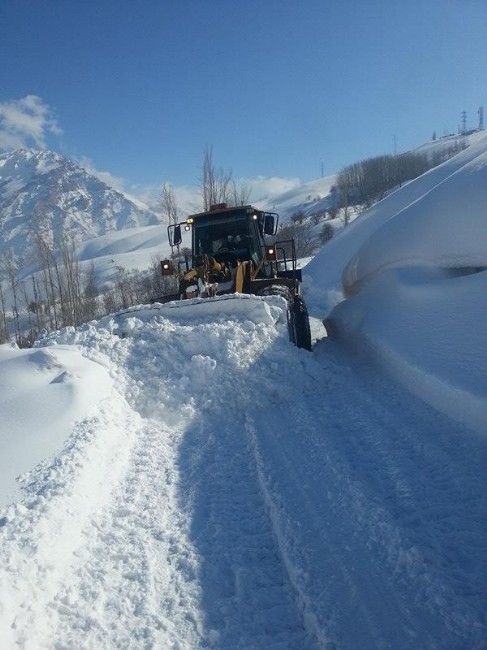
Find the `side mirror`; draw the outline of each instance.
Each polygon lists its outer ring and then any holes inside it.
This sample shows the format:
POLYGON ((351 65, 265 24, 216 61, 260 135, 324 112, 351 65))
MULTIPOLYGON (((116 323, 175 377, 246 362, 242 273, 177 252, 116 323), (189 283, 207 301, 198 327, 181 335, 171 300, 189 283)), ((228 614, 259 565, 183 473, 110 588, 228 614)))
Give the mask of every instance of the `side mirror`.
POLYGON ((173 235, 173 240, 172 245, 177 246, 181 244, 182 240, 181 226, 177 224, 174 228, 173 235))
POLYGON ((267 235, 275 235, 277 230, 277 220, 274 214, 266 213, 264 217, 264 233, 267 235))
POLYGON ((178 225, 169 225, 167 229, 169 242, 171 247, 180 245, 182 241, 181 227, 178 223, 178 225))

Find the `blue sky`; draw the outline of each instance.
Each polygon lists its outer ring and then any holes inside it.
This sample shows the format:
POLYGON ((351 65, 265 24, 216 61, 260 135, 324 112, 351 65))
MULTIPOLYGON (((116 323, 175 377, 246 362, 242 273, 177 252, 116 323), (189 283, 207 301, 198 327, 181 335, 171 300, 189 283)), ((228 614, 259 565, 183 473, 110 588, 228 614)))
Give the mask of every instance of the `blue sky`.
POLYGON ((234 179, 268 177, 311 179, 338 171, 345 165, 375 155, 406 150, 426 142, 433 133, 456 132, 461 122, 461 111, 467 111, 468 127, 477 126, 479 106, 487 104, 487 2, 481 0, 174 0, 4 0, 0 4, 0 144, 5 150, 19 142, 52 148, 78 160, 89 160, 95 169, 108 172, 132 187, 150 186, 168 182, 176 186, 198 184, 205 147, 211 145, 215 164, 233 172, 234 179))

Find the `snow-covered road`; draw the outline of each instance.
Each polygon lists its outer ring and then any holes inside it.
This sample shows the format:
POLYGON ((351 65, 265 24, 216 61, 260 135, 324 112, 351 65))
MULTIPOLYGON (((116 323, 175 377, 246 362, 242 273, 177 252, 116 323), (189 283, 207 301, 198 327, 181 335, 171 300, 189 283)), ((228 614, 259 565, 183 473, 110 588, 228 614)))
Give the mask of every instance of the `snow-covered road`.
POLYGON ((403 650, 479 648, 487 642, 486 439, 442 415, 383 378, 328 339, 317 342, 313 354, 294 348, 288 341, 282 300, 245 297, 174 306, 143 308, 51 336, 45 343, 55 357, 57 346, 77 346, 84 356, 107 370, 114 388, 73 430, 61 451, 23 477, 23 499, 0 511, 0 637, 4 648, 161 648, 403 650))

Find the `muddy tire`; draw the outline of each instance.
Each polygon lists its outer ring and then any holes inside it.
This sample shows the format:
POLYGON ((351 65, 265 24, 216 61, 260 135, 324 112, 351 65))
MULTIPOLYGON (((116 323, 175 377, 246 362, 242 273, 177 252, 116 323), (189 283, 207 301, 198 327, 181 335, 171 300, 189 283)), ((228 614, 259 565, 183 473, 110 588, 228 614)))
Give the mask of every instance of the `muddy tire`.
POLYGON ((308 312, 304 301, 301 296, 295 296, 290 305, 288 319, 290 339, 298 348, 302 348, 311 351, 311 333, 308 312))

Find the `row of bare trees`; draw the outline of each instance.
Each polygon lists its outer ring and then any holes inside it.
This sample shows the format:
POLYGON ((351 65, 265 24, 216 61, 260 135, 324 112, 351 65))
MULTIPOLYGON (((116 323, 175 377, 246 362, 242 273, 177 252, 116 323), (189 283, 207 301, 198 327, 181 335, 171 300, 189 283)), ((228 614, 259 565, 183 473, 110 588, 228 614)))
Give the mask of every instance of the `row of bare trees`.
POLYGON ((341 207, 356 205, 368 207, 374 202, 381 199, 392 188, 400 186, 405 182, 425 173, 429 167, 429 160, 427 155, 410 153, 399 156, 385 155, 367 159, 353 164, 346 167, 339 172, 337 180, 337 187, 340 199, 341 207))
POLYGON ((144 304, 155 298, 174 290, 172 278, 163 277, 160 271, 160 260, 155 257, 147 271, 128 270, 120 266, 116 267, 112 282, 101 288, 97 286, 94 263, 82 265, 77 257, 74 242, 66 238, 61 241, 56 253, 40 235, 36 242, 38 266, 38 271, 30 276, 26 274, 22 261, 9 252, 0 258, 0 344, 13 339, 21 347, 29 347, 43 333, 68 326, 75 326, 135 304, 144 304))
POLYGON ((365 209, 378 200, 382 199, 387 192, 394 188, 399 187, 404 183, 417 177, 460 152, 466 145, 462 139, 446 148, 436 150, 432 154, 408 152, 398 155, 384 155, 367 159, 345 167, 339 172, 336 187, 331 189, 338 195, 338 206, 346 211, 352 206, 360 206, 365 209))
POLYGON ((5 342, 13 335, 17 343, 22 346, 29 344, 42 332, 70 325, 76 326, 95 317, 98 292, 95 285, 93 264, 87 269, 82 270, 75 249, 75 243, 67 237, 61 238, 56 255, 48 242, 39 234, 36 238, 36 256, 38 264, 38 271, 30 276, 26 273, 22 260, 15 257, 10 250, 0 258, 0 341, 5 342))

